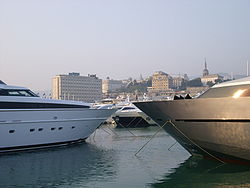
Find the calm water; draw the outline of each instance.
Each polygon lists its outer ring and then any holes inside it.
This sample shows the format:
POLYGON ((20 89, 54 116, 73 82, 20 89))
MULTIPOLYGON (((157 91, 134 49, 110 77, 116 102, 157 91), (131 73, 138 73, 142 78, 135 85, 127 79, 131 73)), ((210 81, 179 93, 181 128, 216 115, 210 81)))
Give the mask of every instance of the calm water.
POLYGON ((141 147, 155 133, 158 128, 153 126, 153 128, 137 129, 115 129, 101 128, 84 143, 68 147, 64 147, 35 151, 23 152, 0 155, 0 187, 47 187, 74 188, 83 187, 100 188, 155 187, 198 187, 224 187, 250 187, 250 167, 227 165, 222 165, 216 162, 193 158, 190 158, 189 154, 178 144, 172 145, 176 142, 162 130, 157 135, 136 157, 135 154, 141 147), (128 131, 132 131, 133 135, 128 131))

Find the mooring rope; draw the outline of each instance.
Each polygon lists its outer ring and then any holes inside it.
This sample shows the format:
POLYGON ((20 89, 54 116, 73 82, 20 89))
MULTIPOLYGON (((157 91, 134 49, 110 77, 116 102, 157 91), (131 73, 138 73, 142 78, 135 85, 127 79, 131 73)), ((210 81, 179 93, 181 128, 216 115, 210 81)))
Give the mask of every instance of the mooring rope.
POLYGON ((141 119, 136 123, 134 127, 137 127, 143 119, 142 120, 142 116, 141 119))
MULTIPOLYGON (((207 151, 197 144, 183 133, 171 120, 167 120, 163 125, 159 127, 159 128, 151 138, 138 150, 135 154, 136 157, 138 153, 153 139, 164 126, 168 123, 169 123, 181 134, 194 145, 204 152, 206 153, 213 158, 218 161, 224 164, 226 164, 225 162, 213 155, 207 151)), ((175 142, 169 149, 177 143, 175 142)))
MULTIPOLYGON (((137 136, 132 132, 126 127, 121 124, 122 123, 116 122, 117 123, 127 131, 134 136, 137 136)), ((134 119, 130 120, 133 121, 134 121, 134 119)), ((130 126, 131 121, 129 124, 130 126)))
POLYGON ((136 117, 134 117, 129 123, 127 126, 128 128, 132 123, 132 122, 136 120, 136 117))
POLYGON ((169 120, 165 123, 169 123, 172 124, 175 129, 180 133, 193 144, 201 150, 206 153, 213 158, 222 163, 225 164, 225 162, 213 155, 201 147, 193 141, 182 132, 171 120, 169 120))
POLYGON ((103 131, 110 135, 112 134, 110 133, 102 127, 100 127, 103 131))
POLYGON ((138 153, 151 141, 158 133, 168 122, 165 122, 163 125, 158 128, 158 129, 151 137, 136 153, 135 154, 136 157, 138 153))
POLYGON ((176 141, 175 140, 174 144, 171 145, 168 149, 169 152, 170 150, 177 142, 178 141, 176 141))

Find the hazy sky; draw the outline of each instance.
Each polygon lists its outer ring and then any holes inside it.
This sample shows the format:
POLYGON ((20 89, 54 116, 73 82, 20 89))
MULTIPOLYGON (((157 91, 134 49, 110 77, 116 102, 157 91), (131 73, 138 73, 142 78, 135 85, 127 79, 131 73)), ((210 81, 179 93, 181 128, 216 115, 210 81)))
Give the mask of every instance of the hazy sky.
POLYGON ((185 73, 189 75, 201 75, 204 64, 204 57, 207 58, 208 68, 211 73, 224 72, 239 74, 245 74, 246 62, 250 57, 250 0, 0 0, 0 79, 12 85, 26 86, 36 90, 50 89, 52 77, 56 75, 75 71, 81 73, 81 75, 94 74, 103 79, 108 76, 114 79, 122 79, 130 77, 137 78, 141 75, 148 76, 159 70, 172 74, 185 73))

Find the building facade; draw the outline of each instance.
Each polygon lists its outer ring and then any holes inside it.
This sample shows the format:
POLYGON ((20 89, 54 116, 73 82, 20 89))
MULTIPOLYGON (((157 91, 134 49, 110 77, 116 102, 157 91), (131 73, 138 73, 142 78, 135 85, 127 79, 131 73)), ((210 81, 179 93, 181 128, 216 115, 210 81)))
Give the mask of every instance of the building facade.
POLYGON ((122 81, 118 80, 114 80, 109 78, 108 76, 106 80, 102 80, 102 93, 106 94, 112 92, 113 92, 118 89, 119 89, 124 85, 122 81))
POLYGON ((214 84, 215 84, 217 80, 223 80, 223 77, 217 74, 209 74, 211 75, 203 76, 201 79, 201 81, 203 85, 207 85, 208 82, 210 82, 214 84))
POLYGON ((173 82, 172 86, 174 89, 178 89, 182 87, 185 81, 184 78, 183 78, 179 76, 180 77, 175 77, 173 78, 173 82))
POLYGON ((67 75, 58 75, 53 78, 52 85, 52 98, 54 99, 71 100, 89 102, 95 102, 96 100, 100 100, 102 97, 102 80, 97 77, 94 75, 82 76, 81 77, 79 73, 70 73, 67 75))
POLYGON ((160 93, 162 93, 170 91, 173 85, 173 80, 171 76, 161 71, 160 71, 153 73, 152 82, 152 87, 148 87, 149 92, 160 93))
POLYGON ((203 86, 199 87, 187 87, 186 90, 187 93, 191 95, 189 96, 195 97, 193 96, 197 96, 201 94, 209 88, 208 86, 203 86))

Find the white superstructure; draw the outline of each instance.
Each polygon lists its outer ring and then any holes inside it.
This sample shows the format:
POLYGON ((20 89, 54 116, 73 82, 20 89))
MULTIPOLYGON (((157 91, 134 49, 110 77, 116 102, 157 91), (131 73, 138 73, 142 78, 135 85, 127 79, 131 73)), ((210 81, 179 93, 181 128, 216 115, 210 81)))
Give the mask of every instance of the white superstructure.
POLYGON ((250 85, 250 77, 246 77, 239 79, 225 82, 219 83, 221 84, 217 84, 213 86, 212 87, 212 88, 227 87, 231 86, 244 85, 250 85))
MULTIPOLYGON (((117 127, 147 127, 152 125, 156 125, 156 123, 148 116, 134 105, 130 103, 122 107, 113 114, 112 117, 116 123, 117 125, 117 127)), ((119 105, 117 105, 117 108, 119 108, 119 105)))

